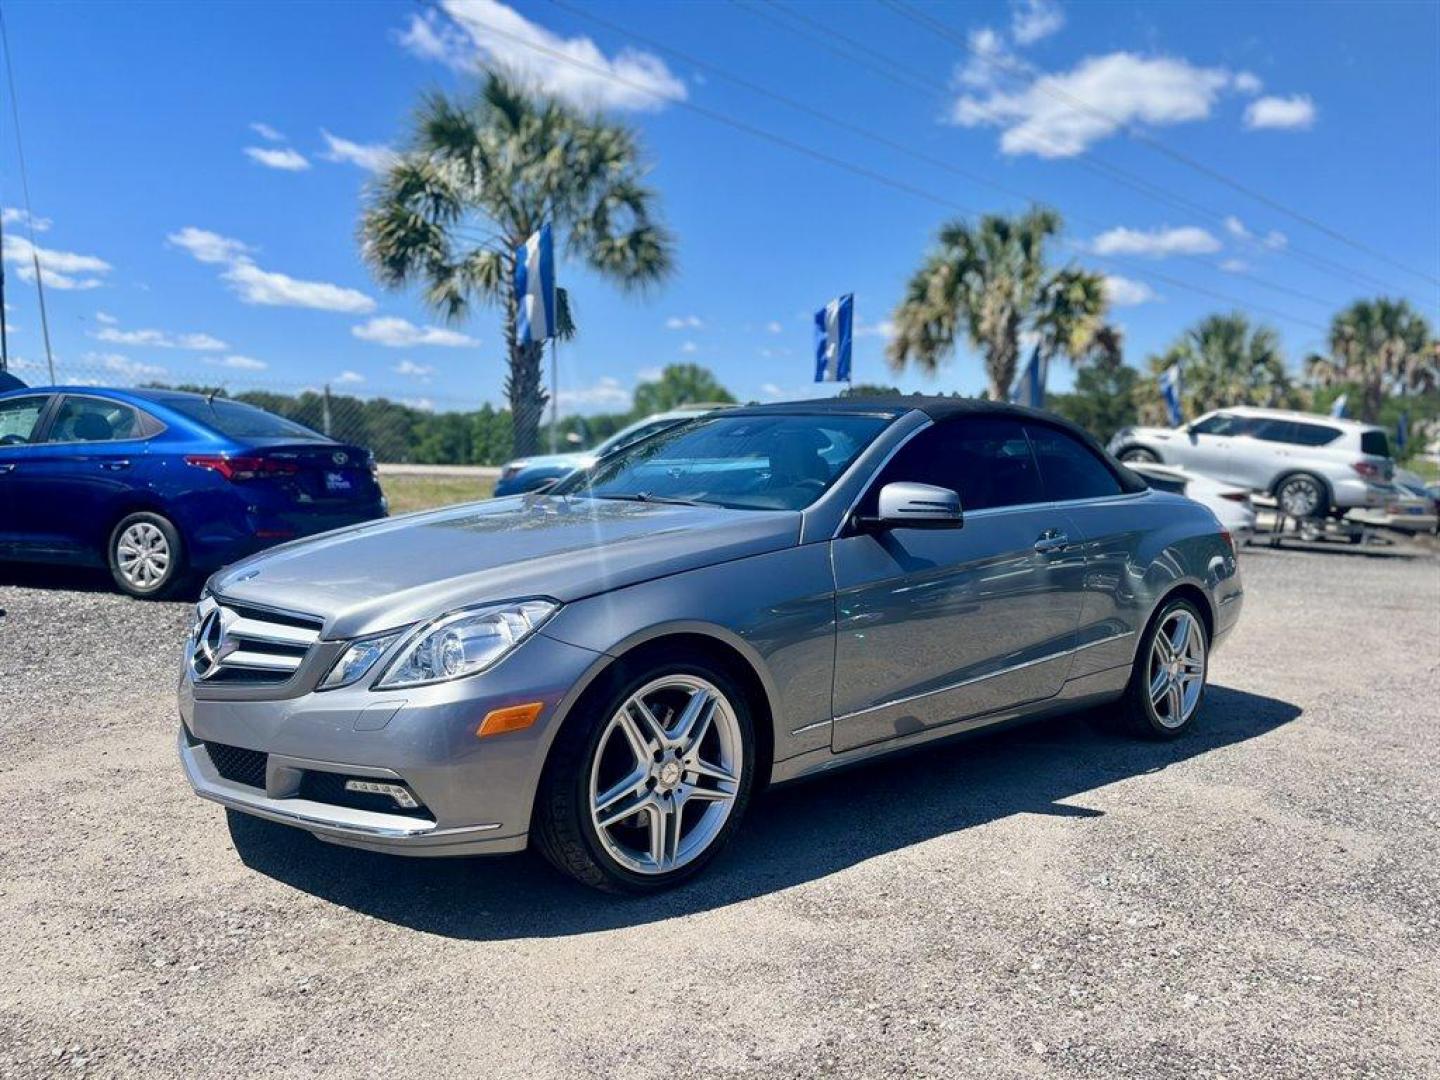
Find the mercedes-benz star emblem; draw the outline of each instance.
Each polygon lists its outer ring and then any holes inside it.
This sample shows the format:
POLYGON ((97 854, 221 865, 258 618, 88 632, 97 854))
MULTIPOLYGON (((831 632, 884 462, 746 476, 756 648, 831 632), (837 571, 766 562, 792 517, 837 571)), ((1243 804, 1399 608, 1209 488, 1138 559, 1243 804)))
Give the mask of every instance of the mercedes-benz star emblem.
POLYGON ((205 680, 218 670, 224 633, 221 611, 217 608, 207 614, 198 629, 191 659, 191 670, 197 680, 205 680))
POLYGON ((332 460, 335 465, 344 465, 348 462, 348 457, 346 453, 342 451, 337 451, 332 454, 332 460))

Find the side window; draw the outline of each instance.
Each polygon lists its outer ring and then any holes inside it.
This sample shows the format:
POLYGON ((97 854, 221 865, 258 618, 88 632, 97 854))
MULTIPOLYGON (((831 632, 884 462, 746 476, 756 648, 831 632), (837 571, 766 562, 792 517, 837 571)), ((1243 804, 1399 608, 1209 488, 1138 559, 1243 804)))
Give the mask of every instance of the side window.
POLYGON ((1260 421, 1253 434, 1256 439, 1267 442, 1278 443, 1295 444, 1301 441, 1297 433, 1298 425, 1290 421, 1276 419, 1260 421))
POLYGON ((137 410, 121 403, 95 398, 69 396, 64 399, 51 427, 47 441, 52 443, 97 442, 142 438, 148 429, 137 410))
POLYGON ((1108 465, 1091 449, 1067 433, 1039 425, 1026 425, 1034 446, 1047 499, 1051 501, 1079 500, 1122 494, 1119 481, 1108 465))
POLYGON ((1319 447, 1333 442, 1341 436, 1341 430, 1323 425, 1304 423, 1294 423, 1294 429, 1295 441, 1304 446, 1319 447))
POLYGON ((1195 434, 1221 435, 1236 434, 1235 429, 1240 418, 1231 414, 1219 413, 1196 422, 1191 427, 1191 432, 1195 434))
POLYGON ((905 481, 929 484, 957 491, 965 511, 1044 502, 1039 476, 1021 423, 1007 418, 960 418, 939 423, 913 437, 882 470, 861 504, 861 514, 872 515, 877 512, 879 489, 887 483, 905 481))
POLYGON ((41 415, 49 399, 48 395, 33 395, 6 400, 0 403, 0 446, 26 444, 32 440, 41 415))

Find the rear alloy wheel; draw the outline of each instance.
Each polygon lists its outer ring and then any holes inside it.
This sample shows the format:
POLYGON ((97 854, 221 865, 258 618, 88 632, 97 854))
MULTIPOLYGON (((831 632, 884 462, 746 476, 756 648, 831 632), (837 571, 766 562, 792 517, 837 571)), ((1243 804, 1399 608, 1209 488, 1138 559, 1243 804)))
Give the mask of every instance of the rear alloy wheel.
POLYGON ((177 531, 169 520, 159 514, 143 512, 129 515, 118 523, 110 536, 107 553, 109 566, 116 585, 127 594, 140 598, 157 598, 169 592, 182 577, 184 557, 183 546, 177 531))
POLYGON ((1192 604, 1181 598, 1167 603, 1148 630, 1139 650, 1124 704, 1124 719, 1131 732, 1159 738, 1173 738, 1189 728, 1202 703, 1208 671, 1208 640, 1203 621, 1192 604))
POLYGON ((1150 464, 1157 464, 1161 461, 1157 453, 1142 447, 1132 447, 1124 450, 1120 455, 1120 459, 1123 463, 1150 464))
POLYGON ((542 850, 551 861, 586 884, 612 891, 648 892, 671 886, 699 871, 717 853, 736 827, 748 800, 754 768, 753 728, 742 692, 722 673, 701 664, 676 664, 628 681, 605 700, 588 732, 563 731, 543 784, 537 832, 542 850))
POLYGON ((1277 504, 1286 515, 1298 520, 1303 520, 1323 515, 1328 510, 1328 501, 1325 488, 1320 480, 1307 474, 1299 474, 1286 478, 1276 489, 1277 504))

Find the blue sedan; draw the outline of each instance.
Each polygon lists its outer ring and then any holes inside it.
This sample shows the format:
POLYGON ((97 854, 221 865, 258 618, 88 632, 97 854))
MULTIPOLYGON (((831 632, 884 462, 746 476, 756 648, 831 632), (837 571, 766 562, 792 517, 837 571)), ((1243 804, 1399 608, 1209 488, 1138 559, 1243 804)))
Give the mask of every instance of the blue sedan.
POLYGON ((297 423, 230 399, 159 389, 122 390, 58 386, 0 393, 0 559, 108 567, 119 589, 141 598, 170 594, 188 580, 273 544, 384 516, 387 506, 377 482, 372 455, 363 448, 341 444, 297 423))

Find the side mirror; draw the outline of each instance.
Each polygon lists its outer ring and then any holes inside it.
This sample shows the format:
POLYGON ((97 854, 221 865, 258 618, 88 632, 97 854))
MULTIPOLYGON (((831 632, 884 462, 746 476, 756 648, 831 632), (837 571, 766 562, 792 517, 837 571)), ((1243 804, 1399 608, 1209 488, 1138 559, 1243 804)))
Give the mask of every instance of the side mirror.
POLYGON ((952 490, 926 484, 907 482, 893 482, 885 485, 880 491, 878 503, 878 516, 871 518, 857 518, 857 525, 871 529, 908 528, 963 528, 963 514, 959 495, 952 490))

